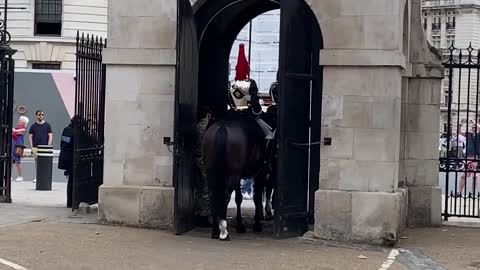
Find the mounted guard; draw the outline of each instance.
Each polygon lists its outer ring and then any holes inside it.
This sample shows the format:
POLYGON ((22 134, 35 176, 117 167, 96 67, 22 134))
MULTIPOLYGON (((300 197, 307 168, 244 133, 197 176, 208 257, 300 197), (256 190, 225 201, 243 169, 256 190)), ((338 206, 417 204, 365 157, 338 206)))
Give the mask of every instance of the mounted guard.
MULTIPOLYGON (((223 240, 229 240, 226 215, 231 193, 236 190, 235 200, 237 205, 237 232, 245 232, 241 215, 241 210, 242 195, 240 191, 240 179, 256 177, 265 166, 266 138, 273 137, 271 129, 260 117, 263 113, 258 94, 258 88, 256 82, 248 76, 249 69, 242 44, 240 48, 235 80, 229 85, 230 101, 230 110, 225 116, 217 120, 206 130, 202 144, 202 153, 206 172, 211 205, 212 219, 212 238, 223 240), (238 110, 237 104, 247 104, 248 110, 238 110)), ((263 217, 263 210, 262 197, 264 184, 255 180, 254 204, 255 203, 254 231, 261 231, 262 225, 260 221, 263 217), (262 190, 256 189, 262 186, 262 190)), ((262 178, 258 181, 262 181, 266 178, 262 178)))
POLYGON ((273 139, 273 134, 272 129, 261 117, 263 110, 261 105, 261 101, 258 95, 258 87, 255 81, 250 78, 250 67, 245 55, 245 46, 243 43, 239 45, 239 52, 237 62, 235 79, 229 82, 228 87, 228 104, 231 110, 235 111, 244 107, 248 107, 248 111, 255 119, 265 134, 265 139, 273 139))

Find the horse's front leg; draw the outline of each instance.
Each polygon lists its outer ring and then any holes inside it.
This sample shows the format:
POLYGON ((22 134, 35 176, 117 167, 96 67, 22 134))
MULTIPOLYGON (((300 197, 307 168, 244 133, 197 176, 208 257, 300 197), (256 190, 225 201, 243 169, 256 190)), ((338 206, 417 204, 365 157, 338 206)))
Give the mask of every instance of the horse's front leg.
POLYGON ((276 172, 271 172, 268 177, 265 184, 266 185, 265 190, 266 194, 265 211, 265 220, 272 220, 273 218, 272 205, 273 182, 275 181, 276 172))
POLYGON ((235 187, 235 200, 237 208, 236 218, 236 222, 237 224, 236 229, 237 233, 245 233, 246 231, 246 229, 243 223, 243 220, 241 212, 241 205, 243 200, 243 196, 241 190, 240 185, 237 185, 236 189, 235 187))

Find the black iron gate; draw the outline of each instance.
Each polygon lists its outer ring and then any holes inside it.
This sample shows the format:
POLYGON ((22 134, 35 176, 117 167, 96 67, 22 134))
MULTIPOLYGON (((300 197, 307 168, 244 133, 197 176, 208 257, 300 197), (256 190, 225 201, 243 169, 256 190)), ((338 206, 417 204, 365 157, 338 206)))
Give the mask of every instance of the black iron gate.
POLYGON ((280 237, 299 236, 308 230, 308 223, 313 217, 314 190, 318 189, 320 157, 320 146, 318 142, 320 138, 321 92, 321 68, 319 64, 319 52, 322 45, 321 32, 315 16, 304 1, 281 0, 280 45, 279 80, 279 120, 278 124, 279 144, 279 153, 278 180, 275 192, 275 236, 280 237))
POLYGON ((440 178, 442 190, 443 202, 442 215, 446 221, 450 217, 479 217, 480 201, 480 193, 478 188, 480 173, 480 105, 479 101, 480 69, 480 51, 474 49, 471 45, 466 49, 459 49, 452 46, 443 54, 446 59, 444 63, 446 76, 444 81, 442 94, 442 116, 443 132, 440 137, 440 178))
POLYGON ((82 202, 90 204, 94 204, 98 202, 98 190, 103 181, 104 134, 105 98, 105 81, 106 67, 102 62, 102 53, 104 48, 106 48, 106 40, 96 37, 88 35, 86 37, 77 33, 76 52, 76 61, 75 116, 78 117, 75 122, 74 135, 74 156, 72 209, 78 209, 79 204, 82 202))
POLYGON ((196 166, 194 163, 194 153, 195 145, 194 134, 196 121, 197 107, 197 68, 198 64, 197 39, 195 23, 193 15, 193 11, 189 0, 178 0, 177 61, 175 104, 175 122, 174 171, 175 201, 175 230, 176 234, 181 234, 193 228, 194 224, 193 218, 194 214, 194 174, 196 166))
POLYGON ((15 62, 12 56, 16 51, 5 45, 2 38, 0 42, 0 130, 0 181, 0 203, 11 203, 11 188, 12 148, 12 137, 13 115, 14 93, 14 70, 15 62))

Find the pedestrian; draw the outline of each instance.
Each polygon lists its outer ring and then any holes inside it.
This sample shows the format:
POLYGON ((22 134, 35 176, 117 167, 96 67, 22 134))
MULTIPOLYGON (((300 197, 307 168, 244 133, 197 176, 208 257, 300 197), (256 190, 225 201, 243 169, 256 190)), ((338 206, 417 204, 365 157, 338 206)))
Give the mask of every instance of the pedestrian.
POLYGON ((27 116, 20 116, 15 128, 12 129, 12 161, 15 165, 17 170, 18 177, 14 180, 18 182, 23 181, 23 170, 22 166, 21 161, 25 147, 25 139, 24 139, 29 120, 27 116))
MULTIPOLYGON (((478 180, 476 173, 478 165, 478 159, 480 144, 480 124, 470 119, 468 122, 471 126, 467 133, 462 131, 463 124, 467 124, 467 120, 463 120, 460 124, 460 134, 466 138, 465 146, 466 145, 465 153, 466 157, 465 166, 465 172, 461 177, 458 185, 456 197, 462 197, 463 192, 467 196, 466 182, 468 177, 473 175, 472 190, 477 186, 475 184, 478 180)), ((475 190, 472 191, 475 193, 475 190)))
POLYGON ((240 185, 241 191, 243 198, 249 200, 253 198, 254 186, 254 179, 252 178, 243 178, 245 179, 241 179, 240 185))
MULTIPOLYGON (((46 145, 51 146, 53 139, 52 129, 49 123, 45 122, 45 113, 41 110, 36 110, 36 122, 30 127, 29 132, 29 139, 32 152, 35 158, 35 168, 37 165, 37 161, 36 154, 38 145, 46 145)), ((36 183, 36 176, 33 180, 33 183, 36 183)))
POLYGON ((74 127, 77 120, 77 116, 74 116, 69 124, 64 129, 61 136, 60 151, 58 162, 58 169, 64 170, 64 174, 67 178, 67 208, 72 208, 72 201, 73 191, 72 187, 73 179, 73 167, 74 133, 74 127))
POLYGON ((195 225, 199 227, 210 227, 211 225, 210 219, 211 215, 210 206, 210 196, 208 188, 207 176, 203 160, 202 145, 203 138, 205 133, 212 121, 212 113, 210 109, 203 106, 199 108, 198 115, 199 120, 195 127, 195 151, 194 153, 196 164, 200 173, 196 178, 194 190, 195 190, 195 225))

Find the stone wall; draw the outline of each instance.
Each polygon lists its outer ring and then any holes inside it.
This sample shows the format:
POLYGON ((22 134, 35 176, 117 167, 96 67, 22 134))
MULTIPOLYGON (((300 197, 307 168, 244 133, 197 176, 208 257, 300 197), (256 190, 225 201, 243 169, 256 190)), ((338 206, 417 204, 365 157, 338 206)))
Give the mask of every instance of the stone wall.
POLYGON ((109 1, 109 22, 108 26, 109 45, 104 54, 104 61, 107 65, 107 71, 105 145, 105 164, 104 183, 100 188, 99 216, 101 220, 106 222, 160 228, 171 228, 173 223, 173 213, 174 191, 172 182, 173 162, 173 155, 163 143, 163 137, 173 137, 176 41, 176 0, 151 1, 142 0, 138 1, 109 1))

